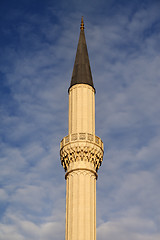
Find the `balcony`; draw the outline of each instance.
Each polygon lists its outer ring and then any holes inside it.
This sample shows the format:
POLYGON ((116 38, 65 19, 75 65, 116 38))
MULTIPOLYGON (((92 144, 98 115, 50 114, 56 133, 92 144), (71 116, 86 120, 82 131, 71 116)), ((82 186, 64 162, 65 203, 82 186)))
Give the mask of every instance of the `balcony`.
POLYGON ((86 133, 76 133, 68 135, 67 136, 63 138, 60 144, 60 149, 61 149, 66 145, 70 143, 78 141, 79 142, 88 142, 93 143, 100 147, 103 151, 103 143, 101 139, 99 137, 92 134, 86 133))

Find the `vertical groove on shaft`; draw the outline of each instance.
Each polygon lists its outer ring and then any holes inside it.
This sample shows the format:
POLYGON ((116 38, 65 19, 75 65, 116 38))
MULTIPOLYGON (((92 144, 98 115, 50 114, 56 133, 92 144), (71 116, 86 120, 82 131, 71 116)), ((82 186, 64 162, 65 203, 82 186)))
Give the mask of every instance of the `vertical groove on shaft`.
POLYGON ((81 114, 80 118, 81 126, 80 132, 85 132, 83 121, 84 119, 84 104, 83 106, 84 102, 84 92, 83 94, 84 90, 83 88, 80 88, 81 95, 81 99, 82 103, 81 104, 81 114))
POLYGON ((91 208, 90 215, 91 220, 90 223, 91 221, 90 226, 90 230, 91 240, 93 239, 93 228, 92 228, 94 216, 93 218, 93 208, 92 210, 93 206, 93 202, 92 204, 93 200, 93 186, 92 181, 93 177, 91 174, 90 179, 90 196, 91 194, 90 203, 91 208))
POLYGON ((92 210, 93 214, 92 225, 93 239, 94 240, 95 240, 95 231, 94 227, 96 226, 94 226, 95 222, 95 218, 94 220, 95 216, 95 198, 94 193, 95 195, 94 186, 94 175, 92 178, 92 194, 93 192, 92 198, 93 196, 92 201, 92 210))
POLYGON ((89 120, 89 94, 90 96, 89 92, 88 95, 86 91, 86 100, 87 98, 86 105, 86 115, 87 126, 86 126, 89 134, 90 132, 90 126, 88 125, 90 125, 88 121, 87 120, 88 118, 89 120))
POLYGON ((72 236, 72 228, 73 214, 73 207, 72 209, 73 203, 73 186, 72 181, 73 183, 73 177, 71 173, 70 179, 69 183, 70 181, 69 188, 69 224, 70 222, 69 227, 69 237, 72 236))
POLYGON ((81 223, 81 228, 83 228, 83 239, 85 239, 85 228, 83 227, 85 224, 85 183, 84 179, 85 181, 85 177, 84 173, 81 174, 82 178, 82 183, 81 183, 83 187, 82 190, 82 212, 83 226, 81 223))
POLYGON ((73 188, 72 197, 72 225, 71 223, 72 229, 72 239, 74 239, 75 227, 75 219, 76 221, 75 216, 76 218, 75 213, 75 179, 76 175, 74 174, 73 173, 72 182, 72 190, 73 188))
POLYGON ((90 240, 90 224, 91 226, 90 221, 90 205, 91 207, 90 202, 91 195, 90 188, 90 183, 91 179, 89 174, 86 174, 86 178, 87 182, 85 191, 86 197, 86 209, 85 207, 86 214, 86 219, 85 217, 86 221, 85 226, 86 239, 90 240))
MULTIPOLYGON (((80 229, 79 226, 79 222, 78 215, 79 217, 78 213, 79 215, 79 209, 80 205, 79 202, 80 204, 79 199, 79 172, 77 172, 77 234, 78 232, 79 234, 80 229)), ((77 235, 77 240, 81 239, 79 237, 79 235, 78 233, 77 235)))
POLYGON ((92 124, 93 131, 92 129, 94 136, 95 134, 95 97, 96 96, 92 95, 92 116, 93 120, 92 118, 93 126, 92 124))
POLYGON ((71 94, 69 94, 69 110, 68 119, 68 124, 69 134, 70 134, 72 130, 71 129, 71 117, 69 117, 70 116, 72 115, 72 107, 71 94))
POLYGON ((79 206, 80 204, 79 209, 79 214, 78 212, 79 218, 79 227, 80 231, 79 232, 79 236, 80 240, 83 239, 83 230, 81 224, 82 226, 83 218, 83 209, 81 211, 81 208, 83 208, 83 198, 82 196, 83 192, 82 179, 83 176, 80 174, 79 177, 79 184, 80 182, 79 187, 79 206))
POLYGON ((71 132, 73 133, 77 133, 77 124, 78 113, 77 108, 78 97, 76 89, 71 92, 71 95, 73 91, 73 95, 74 107, 74 111, 72 117, 72 125, 75 126, 76 126, 76 127, 72 128, 75 129, 71 132))
POLYGON ((68 194, 69 189, 68 182, 69 180, 67 176, 67 178, 66 181, 67 179, 66 184, 66 228, 65 232, 66 240, 68 240, 68 201, 69 203, 68 194))
POLYGON ((78 205, 77 202, 78 198, 77 191, 77 179, 78 177, 77 172, 75 172, 73 180, 73 222, 72 227, 73 225, 73 238, 71 239, 76 239, 77 233, 77 217, 78 219, 77 210, 78 205))
POLYGON ((87 179, 87 175, 84 171, 83 176, 84 190, 84 194, 83 192, 84 196, 83 200, 84 204, 84 217, 83 215, 84 221, 84 239, 86 239, 86 228, 85 230, 86 222, 87 215, 86 208, 86 204, 87 198, 86 200, 87 195, 86 197, 86 191, 87 179))
POLYGON ((94 222, 95 220, 94 224, 94 228, 95 234, 94 232, 95 237, 94 235, 94 240, 96 240, 96 180, 94 177, 94 222))

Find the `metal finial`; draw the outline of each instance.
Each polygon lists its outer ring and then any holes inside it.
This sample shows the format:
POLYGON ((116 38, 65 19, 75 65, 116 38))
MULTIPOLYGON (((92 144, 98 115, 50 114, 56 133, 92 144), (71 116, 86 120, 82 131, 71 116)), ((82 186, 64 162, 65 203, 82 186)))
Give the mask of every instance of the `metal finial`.
POLYGON ((81 24, 80 29, 83 30, 84 30, 84 26, 83 15, 81 19, 81 24))

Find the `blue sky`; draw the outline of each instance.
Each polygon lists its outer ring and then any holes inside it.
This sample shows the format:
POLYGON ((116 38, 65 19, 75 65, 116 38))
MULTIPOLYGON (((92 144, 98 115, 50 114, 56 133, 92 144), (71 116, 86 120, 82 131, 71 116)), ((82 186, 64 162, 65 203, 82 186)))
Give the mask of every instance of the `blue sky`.
POLYGON ((1 0, 0 15, 0 127, 0 240, 55 240, 64 239, 65 229, 65 189, 64 170, 60 164, 59 149, 59 144, 62 138, 67 135, 68 127, 68 88, 70 83, 79 35, 80 20, 82 15, 84 16, 86 37, 94 83, 96 90, 96 135, 102 138, 105 148, 104 160, 99 172, 99 177, 97 183, 97 240, 160 240, 160 193, 159 189, 160 177, 160 79, 160 16, 159 12, 160 2, 152 0, 132 1, 105 0, 79 1, 71 0, 67 1, 15 0, 1 0))

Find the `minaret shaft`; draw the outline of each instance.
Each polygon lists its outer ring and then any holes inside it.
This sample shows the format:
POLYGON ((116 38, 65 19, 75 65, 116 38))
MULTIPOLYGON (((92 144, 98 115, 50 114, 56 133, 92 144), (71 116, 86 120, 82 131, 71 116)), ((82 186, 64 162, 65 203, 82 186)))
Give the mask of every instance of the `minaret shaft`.
POLYGON ((90 86, 86 84, 76 84, 70 89, 69 94, 69 134, 78 133, 89 133, 95 135, 95 93, 94 89, 90 86))

